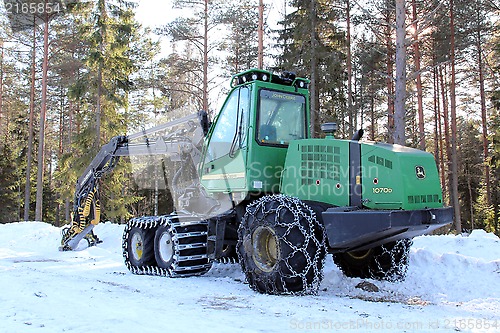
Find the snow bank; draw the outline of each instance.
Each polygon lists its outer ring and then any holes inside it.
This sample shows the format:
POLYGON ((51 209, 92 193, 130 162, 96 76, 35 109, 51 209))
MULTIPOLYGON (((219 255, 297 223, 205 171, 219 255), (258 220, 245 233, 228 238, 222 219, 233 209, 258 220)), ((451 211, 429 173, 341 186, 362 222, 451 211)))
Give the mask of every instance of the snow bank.
POLYGON ((88 249, 83 241, 74 252, 59 252, 60 229, 44 223, 22 222, 0 225, 0 284, 4 287, 0 297, 0 332, 89 332, 191 332, 199 330, 210 332, 306 332, 353 331, 430 332, 500 332, 500 238, 482 231, 474 231, 470 236, 425 236, 416 238, 411 249, 410 264, 406 280, 399 283, 369 281, 379 288, 379 292, 368 292, 355 287, 363 280, 345 277, 328 257, 326 263, 324 280, 317 296, 293 297, 281 297, 257 294, 249 289, 237 264, 230 265, 216 264, 205 276, 177 279, 131 275, 124 266, 121 251, 121 241, 123 226, 107 223, 96 226, 95 231, 104 243, 88 249))
POLYGON ((500 239, 493 234, 488 234, 481 230, 474 230, 469 237, 449 235, 445 236, 425 236, 416 238, 412 249, 408 277, 405 283, 413 281, 415 290, 428 295, 429 299, 435 302, 441 301, 456 302, 469 302, 477 299, 500 298, 500 288, 494 288, 500 281, 500 239))

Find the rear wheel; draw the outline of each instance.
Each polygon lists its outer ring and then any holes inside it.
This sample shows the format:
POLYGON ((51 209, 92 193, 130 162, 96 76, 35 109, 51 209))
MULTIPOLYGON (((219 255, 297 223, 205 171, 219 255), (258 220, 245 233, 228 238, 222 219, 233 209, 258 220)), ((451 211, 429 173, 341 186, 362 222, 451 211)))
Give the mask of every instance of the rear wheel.
POLYGON ((387 243, 371 249, 359 251, 354 251, 334 254, 333 258, 338 267, 343 271, 346 276, 350 277, 369 278, 381 280, 396 281, 400 281, 404 279, 407 271, 409 255, 409 252, 412 242, 409 238, 397 241, 387 243))
POLYGON ((211 267, 211 263, 208 258, 207 249, 207 221, 198 221, 190 216, 171 216, 163 219, 161 224, 156 231, 154 242, 154 254, 158 267, 162 269, 168 275, 173 277, 199 275, 206 273, 211 267))
POLYGON ((134 274, 176 277, 184 277, 204 274, 212 267, 207 252, 207 222, 199 220, 198 216, 172 214, 167 216, 161 216, 143 217, 131 219, 125 228, 122 242, 123 254, 127 268, 134 274))
POLYGON ((326 252, 324 228, 317 220, 313 211, 306 205, 298 199, 281 195, 265 196, 248 206, 238 231, 239 240, 237 246, 237 250, 240 263, 250 287, 258 292, 270 294, 306 294, 315 293, 318 289, 323 277, 322 271, 326 252))
POLYGON ((165 226, 160 226, 156 232, 155 236, 154 247, 154 252, 158 267, 166 269, 171 269, 172 264, 174 260, 174 256, 175 252, 172 231, 170 225, 165 226))

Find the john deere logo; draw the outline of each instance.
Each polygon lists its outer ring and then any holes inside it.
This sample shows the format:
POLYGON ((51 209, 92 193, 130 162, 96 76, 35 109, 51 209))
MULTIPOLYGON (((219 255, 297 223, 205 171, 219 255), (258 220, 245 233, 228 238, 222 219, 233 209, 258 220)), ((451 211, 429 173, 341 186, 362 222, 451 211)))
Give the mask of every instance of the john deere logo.
POLYGON ((415 168, 416 176, 419 179, 424 179, 426 176, 424 167, 420 166, 416 166, 415 168))

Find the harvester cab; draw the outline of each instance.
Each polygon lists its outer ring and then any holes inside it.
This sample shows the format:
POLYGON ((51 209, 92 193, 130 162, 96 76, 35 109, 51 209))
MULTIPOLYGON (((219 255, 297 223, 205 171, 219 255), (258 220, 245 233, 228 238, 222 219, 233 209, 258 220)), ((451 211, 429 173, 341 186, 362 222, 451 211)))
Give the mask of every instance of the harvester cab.
POLYGON ((280 182, 289 143, 294 140, 301 140, 309 137, 309 105, 308 80, 299 78, 290 73, 279 76, 260 70, 252 70, 233 76, 232 89, 210 131, 204 154, 203 164, 200 169, 201 183, 211 193, 231 193, 236 205, 247 198, 249 194, 254 195, 280 193, 280 182))

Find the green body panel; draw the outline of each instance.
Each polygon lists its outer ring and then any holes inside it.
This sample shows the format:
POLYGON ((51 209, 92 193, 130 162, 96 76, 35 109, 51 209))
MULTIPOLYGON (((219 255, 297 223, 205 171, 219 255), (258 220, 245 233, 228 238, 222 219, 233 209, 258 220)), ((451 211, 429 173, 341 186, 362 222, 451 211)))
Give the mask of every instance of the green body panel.
POLYGON ((258 142, 256 125, 258 121, 259 95, 261 90, 266 89, 278 93, 282 92, 305 97, 304 126, 306 130, 305 136, 309 138, 309 93, 307 87, 301 88, 295 85, 296 81, 308 82, 308 80, 299 78, 290 85, 274 83, 270 72, 259 70, 250 70, 233 77, 232 89, 227 98, 221 110, 210 129, 203 152, 203 156, 207 155, 213 140, 214 132, 218 122, 221 121, 221 113, 234 91, 243 87, 249 88, 250 94, 248 122, 243 128, 242 138, 244 139, 234 156, 226 155, 212 161, 205 160, 201 165, 199 170, 201 183, 209 193, 223 192, 228 193, 234 192, 243 193, 279 193, 281 177, 287 151, 287 145, 271 145, 258 142), (240 77, 252 75, 250 74, 266 75, 271 78, 267 81, 251 80, 245 83, 241 83, 240 77))
POLYGON ((433 155, 426 152, 398 145, 393 145, 382 143, 363 143, 361 146, 363 171, 362 175, 364 207, 378 209, 398 209, 411 210, 429 208, 438 208, 443 206, 439 175, 433 155))
POLYGON ((411 210, 442 207, 442 195, 438 173, 434 158, 432 154, 418 150, 397 145, 378 143, 354 143, 354 149, 361 148, 360 165, 353 165, 349 153, 351 141, 331 139, 310 139, 291 142, 286 159, 281 186, 281 192, 287 195, 294 196, 304 200, 310 200, 330 204, 336 206, 349 206, 351 194, 350 182, 361 184, 361 201, 365 208, 382 210, 387 209, 396 209, 411 210), (361 170, 361 178, 350 174, 358 168, 361 170))
POLYGON ((349 142, 342 140, 319 139, 295 140, 290 143, 282 178, 281 191, 284 194, 297 197, 303 200, 311 200, 330 204, 336 206, 349 206, 349 142))

